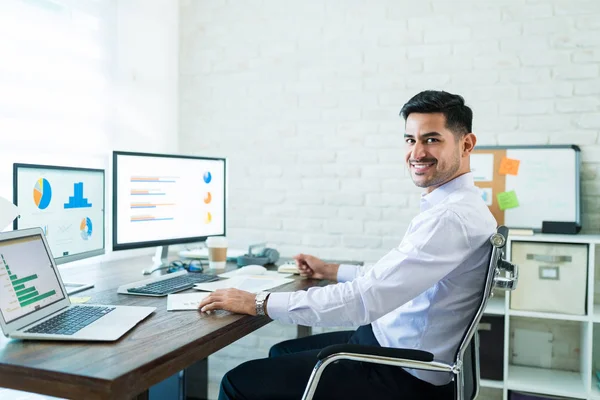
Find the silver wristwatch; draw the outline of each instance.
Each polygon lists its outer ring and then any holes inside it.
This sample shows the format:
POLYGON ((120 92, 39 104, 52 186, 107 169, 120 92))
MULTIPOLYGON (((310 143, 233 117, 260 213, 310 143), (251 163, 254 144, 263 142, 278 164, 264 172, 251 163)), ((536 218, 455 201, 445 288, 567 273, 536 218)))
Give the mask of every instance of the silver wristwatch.
POLYGON ((266 315, 265 306, 265 302, 267 298, 270 294, 270 292, 266 291, 262 291, 257 294, 255 298, 255 302, 256 312, 257 316, 264 316, 266 315))

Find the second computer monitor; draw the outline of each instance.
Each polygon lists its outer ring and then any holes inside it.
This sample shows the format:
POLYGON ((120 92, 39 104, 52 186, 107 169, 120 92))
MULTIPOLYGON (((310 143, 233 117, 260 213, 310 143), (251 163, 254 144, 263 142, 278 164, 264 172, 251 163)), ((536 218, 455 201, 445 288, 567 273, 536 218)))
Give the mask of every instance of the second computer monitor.
POLYGON ((57 264, 61 264, 98 255, 104 254, 105 250, 105 212, 104 189, 105 179, 104 170, 72 167, 26 164, 13 164, 13 200, 19 209, 20 217, 14 221, 14 230, 41 226, 57 264))
POLYGON ((209 236, 225 235, 226 223, 226 160, 222 158, 123 152, 113 152, 113 250, 119 250, 202 241, 209 236))

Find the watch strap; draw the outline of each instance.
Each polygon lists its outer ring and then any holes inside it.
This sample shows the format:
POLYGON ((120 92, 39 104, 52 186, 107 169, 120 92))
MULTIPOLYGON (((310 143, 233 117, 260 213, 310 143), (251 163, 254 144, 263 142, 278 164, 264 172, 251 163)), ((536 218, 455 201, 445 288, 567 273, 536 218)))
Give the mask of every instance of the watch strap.
POLYGON ((266 300, 270 293, 271 292, 263 291, 257 294, 255 298, 255 302, 256 312, 257 316, 267 316, 266 311, 265 304, 266 300))

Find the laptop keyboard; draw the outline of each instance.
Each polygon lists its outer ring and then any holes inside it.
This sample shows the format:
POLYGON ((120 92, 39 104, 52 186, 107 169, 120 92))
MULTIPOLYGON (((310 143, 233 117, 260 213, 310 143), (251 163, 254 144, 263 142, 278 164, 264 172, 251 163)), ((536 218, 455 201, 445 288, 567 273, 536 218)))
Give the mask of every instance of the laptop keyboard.
POLYGON ((219 279, 217 275, 207 274, 193 273, 195 274, 188 274, 150 283, 136 287, 127 289, 128 293, 139 294, 166 295, 191 288, 198 283, 215 281, 219 279))
POLYGON ((64 335, 72 335, 115 309, 114 307, 94 306, 88 306, 84 307, 78 306, 73 306, 65 311, 25 331, 27 333, 51 334, 64 335))

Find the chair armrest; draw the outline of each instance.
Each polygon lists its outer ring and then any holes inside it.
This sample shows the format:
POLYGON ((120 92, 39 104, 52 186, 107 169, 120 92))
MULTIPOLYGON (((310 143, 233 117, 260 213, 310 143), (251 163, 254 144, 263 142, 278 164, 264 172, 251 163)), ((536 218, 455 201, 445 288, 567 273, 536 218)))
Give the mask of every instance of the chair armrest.
POLYGON ((318 355, 318 360, 322 360, 331 355, 339 353, 351 353, 365 355, 370 355, 395 358, 407 359, 417 361, 429 362, 433 361, 434 357, 432 353, 424 351, 411 349, 403 349, 384 347, 350 344, 339 344, 329 346, 320 351, 318 355))

